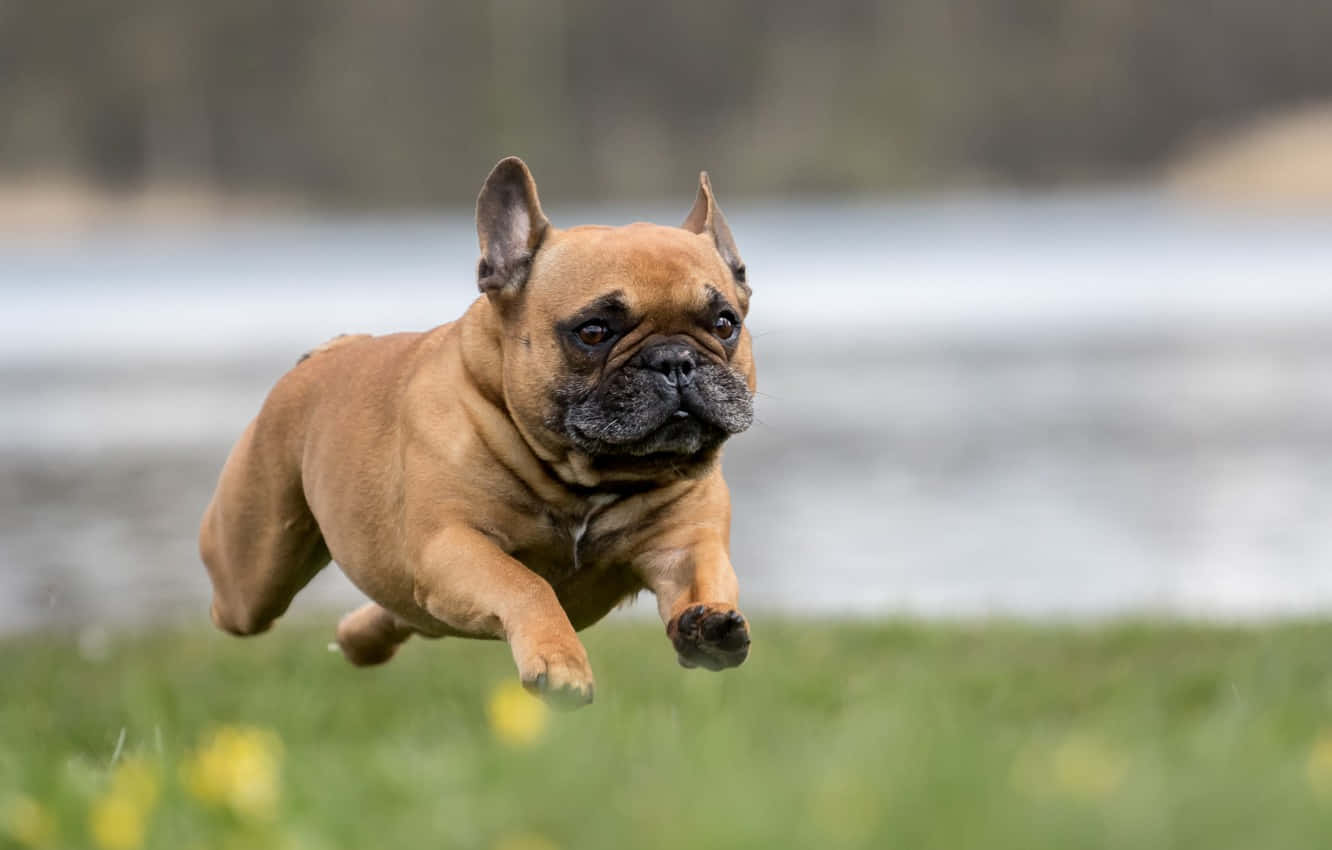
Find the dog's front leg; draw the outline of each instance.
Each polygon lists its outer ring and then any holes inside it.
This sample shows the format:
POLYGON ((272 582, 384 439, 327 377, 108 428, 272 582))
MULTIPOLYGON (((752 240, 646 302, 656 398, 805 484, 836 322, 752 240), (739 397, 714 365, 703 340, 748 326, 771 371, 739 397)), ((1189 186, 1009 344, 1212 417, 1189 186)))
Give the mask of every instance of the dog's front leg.
POLYGON ((749 654, 750 636, 747 621, 737 608, 738 584, 726 547, 720 536, 709 535, 682 545, 672 545, 648 551, 638 564, 638 572, 645 585, 655 594, 660 615, 682 666, 719 670, 740 665, 749 654))
POLYGON ((414 595, 418 604, 436 619, 465 634, 506 640, 509 644, 524 687, 553 703, 573 708, 593 701, 594 680, 585 650, 550 585, 496 545, 488 536, 472 528, 459 526, 440 531, 422 548, 416 570, 414 595))

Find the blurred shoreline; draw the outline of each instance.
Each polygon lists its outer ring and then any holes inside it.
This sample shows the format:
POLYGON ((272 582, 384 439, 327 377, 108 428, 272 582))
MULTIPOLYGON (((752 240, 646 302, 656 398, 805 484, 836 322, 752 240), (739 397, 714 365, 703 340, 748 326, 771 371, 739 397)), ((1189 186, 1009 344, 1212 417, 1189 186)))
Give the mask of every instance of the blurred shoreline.
POLYGON ((225 225, 230 222, 291 219, 308 215, 308 206, 292 195, 227 192, 201 183, 167 182, 117 191, 71 175, 29 175, 21 180, 0 180, 0 230, 9 236, 44 237, 74 236, 109 228, 151 231, 159 234, 175 231, 198 231, 225 225))
MULTIPOLYGON (((190 234, 237 226, 281 226, 328 220, 334 211, 293 191, 234 191, 203 181, 160 179, 117 189, 72 173, 36 172, 19 179, 0 177, 0 233, 19 238, 59 239, 107 231, 190 234)), ((1184 147, 1162 167, 1140 172, 1136 193, 1166 193, 1178 203, 1204 210, 1274 214, 1317 214, 1332 211, 1332 103, 1314 102, 1284 109, 1270 110, 1221 130, 1214 130, 1184 147)), ((1104 187, 1071 183, 1058 190, 1030 194, 1013 187, 991 186, 989 196, 1049 198, 1105 193, 1104 187)), ((974 190, 936 190, 916 196, 916 200, 945 202, 952 197, 982 197, 974 190)), ((403 218, 420 218, 430 213, 408 207, 391 214, 403 218)), ((389 215, 360 207, 357 218, 389 215)), ((879 203, 902 203, 909 198, 884 195, 879 203)), ((456 206, 463 213, 470 195, 459 195, 456 206)))
POLYGON ((1194 145, 1165 168, 1165 185, 1178 196, 1208 203, 1244 206, 1272 211, 1325 210, 1332 208, 1332 103, 1321 102, 1280 110, 1268 111, 1224 133, 1212 134, 1194 145))

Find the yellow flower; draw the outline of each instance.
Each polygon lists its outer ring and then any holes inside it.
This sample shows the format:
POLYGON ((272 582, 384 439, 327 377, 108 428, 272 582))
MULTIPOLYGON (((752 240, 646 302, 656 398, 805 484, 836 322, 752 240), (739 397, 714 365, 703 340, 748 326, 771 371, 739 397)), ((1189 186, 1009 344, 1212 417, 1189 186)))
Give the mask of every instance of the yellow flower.
POLYGON ((1056 750, 1053 757, 1053 776, 1057 787, 1071 796, 1087 799, 1100 799, 1108 796, 1118 788, 1127 769, 1124 759, 1110 751, 1095 739, 1074 735, 1065 739, 1056 750))
POLYGON ((493 850, 558 850, 558 845, 543 836, 532 833, 517 833, 501 837, 493 846, 493 850))
POLYGON ((19 844, 34 848, 49 846, 54 844, 57 833, 57 827, 53 818, 39 802, 25 795, 21 795, 11 800, 7 808, 5 824, 7 833, 19 844))
POLYGON ((136 850, 142 846, 146 831, 146 812, 131 799, 125 796, 111 793, 102 797, 93 804, 90 814, 89 823, 90 832, 97 846, 105 850, 136 850))
POLYGON ((1088 800, 1098 800, 1107 797, 1119 788, 1128 769, 1127 761, 1094 738, 1073 734, 1065 738, 1052 750, 1042 746, 1029 746, 1017 753, 1009 778, 1018 790, 1035 797, 1062 796, 1088 800))
POLYGON ((159 791, 159 780, 157 767, 142 758, 128 758, 120 763, 112 775, 109 795, 122 797, 145 812, 151 810, 157 802, 159 791))
POLYGON ((509 681, 496 688, 491 694, 487 708, 488 722, 496 738, 508 745, 519 747, 532 745, 544 734, 548 720, 548 709, 544 703, 527 693, 517 682, 509 681))
POLYGON ((242 817, 267 820, 275 817, 280 793, 279 777, 282 751, 280 739, 272 732, 250 727, 224 727, 216 732, 209 740, 182 768, 182 779, 187 790, 201 801, 228 808, 242 817))
POLYGON ((113 772, 106 793, 93 803, 89 817, 89 829, 96 844, 104 850, 135 850, 143 845, 150 815, 158 800, 159 782, 156 768, 144 759, 130 758, 122 762, 113 772))
POLYGON ((1325 799, 1332 800, 1332 730, 1324 730, 1317 739, 1312 747, 1306 767, 1306 774, 1311 786, 1316 794, 1325 799))

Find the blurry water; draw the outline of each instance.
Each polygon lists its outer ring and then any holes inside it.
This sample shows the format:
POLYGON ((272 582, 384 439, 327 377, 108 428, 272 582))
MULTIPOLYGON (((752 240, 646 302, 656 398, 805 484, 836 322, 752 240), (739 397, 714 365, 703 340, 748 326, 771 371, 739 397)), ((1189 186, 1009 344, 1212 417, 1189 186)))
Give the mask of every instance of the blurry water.
MULTIPOLYGON (((1332 218, 1255 216, 1180 208, 1150 196, 1108 195, 1072 198, 955 200, 884 205, 737 208, 730 213, 756 292, 751 318, 760 370, 759 424, 732 444, 725 459, 735 505, 733 550, 746 608, 810 612, 1099 615, 1140 611, 1232 616, 1299 612, 1332 607, 1332 380, 1332 218)), ((226 451, 278 375, 304 350, 339 332, 420 329, 458 315, 473 296, 474 236, 466 217, 257 224, 202 234, 97 233, 71 241, 0 243, 0 630, 153 617, 205 621, 208 585, 194 549, 196 525, 226 451)), ((296 605, 351 604, 356 592, 330 569, 296 605)), ((555 222, 630 221, 635 213, 553 209, 555 222)), ((643 217, 674 222, 679 212, 639 211, 643 217)))

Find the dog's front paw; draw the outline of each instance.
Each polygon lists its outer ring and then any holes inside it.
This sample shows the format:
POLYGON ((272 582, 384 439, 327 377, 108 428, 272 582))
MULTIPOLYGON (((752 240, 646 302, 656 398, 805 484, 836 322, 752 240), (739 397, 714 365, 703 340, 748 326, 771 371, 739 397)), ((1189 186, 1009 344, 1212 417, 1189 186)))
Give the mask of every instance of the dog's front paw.
POLYGON ((741 613, 732 607, 719 604, 698 604, 687 608, 670 621, 666 630, 678 654, 679 663, 686 668, 701 667, 714 671, 737 666, 745 660, 749 652, 750 638, 747 622, 741 613))
POLYGON ((594 701, 595 683, 586 654, 581 645, 575 641, 574 647, 560 647, 556 644, 538 647, 519 662, 519 675, 525 689, 557 708, 572 709, 586 705, 594 701))

